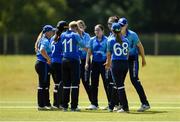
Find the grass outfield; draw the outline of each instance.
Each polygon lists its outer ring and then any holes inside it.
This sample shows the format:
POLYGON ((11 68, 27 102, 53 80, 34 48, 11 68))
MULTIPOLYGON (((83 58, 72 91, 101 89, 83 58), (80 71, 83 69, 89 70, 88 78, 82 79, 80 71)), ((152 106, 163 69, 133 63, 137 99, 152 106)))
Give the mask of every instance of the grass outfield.
MULTIPOLYGON (((37 80, 37 76, 34 69, 35 56, 0 56, 0 121, 58 121, 62 122, 66 121, 71 122, 77 121, 78 122, 88 122, 92 121, 97 122, 101 122, 134 121, 180 121, 180 57, 174 56, 160 56, 156 57, 152 56, 147 56, 147 66, 143 68, 140 68, 140 72, 139 76, 141 80, 148 98, 151 105, 151 109, 143 113, 136 112, 140 105, 140 101, 129 79, 129 75, 126 79, 126 90, 130 109, 130 113, 110 113, 104 110, 90 111, 83 109, 90 104, 89 103, 87 96, 82 85, 80 89, 79 105, 82 109, 82 112, 73 112, 51 111, 37 111, 36 106, 36 98, 37 80)), ((99 94, 99 103, 100 107, 107 106, 107 102, 102 85, 102 81, 100 81, 99 94)), ((52 92, 53 84, 51 81, 51 100, 52 98, 52 92)))

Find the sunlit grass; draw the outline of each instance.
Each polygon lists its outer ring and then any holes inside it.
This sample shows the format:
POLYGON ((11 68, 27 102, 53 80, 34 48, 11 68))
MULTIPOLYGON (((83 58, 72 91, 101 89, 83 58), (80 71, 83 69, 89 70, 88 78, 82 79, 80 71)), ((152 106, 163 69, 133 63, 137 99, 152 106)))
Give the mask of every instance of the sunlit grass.
MULTIPOLYGON (((19 121, 17 120, 26 121, 43 121, 47 120, 56 121, 58 120, 63 121, 142 121, 175 121, 180 120, 180 61, 180 56, 160 56, 156 57, 152 56, 147 56, 147 66, 143 68, 140 67, 140 72, 139 77, 147 95, 151 105, 151 110, 147 112, 143 113, 137 113, 136 110, 140 106, 140 102, 138 96, 131 83, 128 74, 126 80, 126 90, 130 108, 130 113, 128 114, 109 113, 106 111, 101 110, 95 111, 88 111, 84 109, 80 112, 76 113, 72 112, 50 111, 39 112, 36 108, 37 75, 34 69, 34 65, 36 60, 35 56, 0 56, 0 121, 6 120, 13 121, 19 121), (26 108, 18 107, 22 106, 26 108)), ((80 87, 79 106, 88 106, 89 104, 86 93, 82 85, 80 87)), ((100 79, 99 96, 99 106, 106 106, 107 102, 102 85, 102 81, 100 79)), ((52 96, 53 81, 51 83, 51 100, 52 96)))

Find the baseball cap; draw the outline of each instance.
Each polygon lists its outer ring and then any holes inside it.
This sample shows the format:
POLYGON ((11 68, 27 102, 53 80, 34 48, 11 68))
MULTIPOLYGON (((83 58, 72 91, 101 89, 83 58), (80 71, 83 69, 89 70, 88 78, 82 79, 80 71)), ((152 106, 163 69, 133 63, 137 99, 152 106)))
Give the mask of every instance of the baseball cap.
POLYGON ((121 30, 121 25, 118 23, 113 23, 111 29, 112 31, 116 32, 120 32, 121 30))
POLYGON ((46 25, 43 27, 43 31, 42 29, 43 33, 45 33, 51 31, 55 31, 57 29, 53 28, 54 27, 50 25, 46 25))
POLYGON ((58 22, 56 27, 59 29, 63 29, 61 30, 68 29, 69 28, 67 22, 65 21, 60 21, 58 22))
POLYGON ((128 24, 128 22, 126 18, 123 17, 119 19, 118 24, 119 22, 121 26, 123 26, 127 24, 128 24))

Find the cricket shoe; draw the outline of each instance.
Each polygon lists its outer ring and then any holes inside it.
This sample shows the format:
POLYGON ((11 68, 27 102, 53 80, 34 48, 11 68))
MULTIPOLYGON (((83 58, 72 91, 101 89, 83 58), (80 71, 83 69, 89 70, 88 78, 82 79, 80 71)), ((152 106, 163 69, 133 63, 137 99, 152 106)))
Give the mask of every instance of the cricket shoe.
POLYGON ((129 113, 129 110, 124 110, 122 107, 121 109, 116 112, 119 113, 129 113))
POLYGON ((143 112, 149 109, 150 109, 150 105, 142 104, 144 105, 140 105, 142 106, 136 111, 140 112, 143 112))
POLYGON ((96 106, 91 104, 91 105, 86 108, 86 110, 97 110, 99 108, 96 106))

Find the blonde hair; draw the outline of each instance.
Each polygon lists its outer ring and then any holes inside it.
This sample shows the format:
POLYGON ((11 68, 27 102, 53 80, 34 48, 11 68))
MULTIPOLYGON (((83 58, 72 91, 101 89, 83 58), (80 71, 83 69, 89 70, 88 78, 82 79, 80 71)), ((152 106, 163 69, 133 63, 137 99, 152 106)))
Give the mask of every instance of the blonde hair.
POLYGON ((83 20, 79 20, 78 19, 77 24, 81 24, 84 28, 85 30, 87 26, 86 25, 84 21, 83 20))
POLYGON ((76 21, 72 21, 69 23, 69 27, 72 28, 77 27, 78 26, 76 21))

